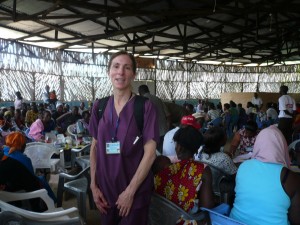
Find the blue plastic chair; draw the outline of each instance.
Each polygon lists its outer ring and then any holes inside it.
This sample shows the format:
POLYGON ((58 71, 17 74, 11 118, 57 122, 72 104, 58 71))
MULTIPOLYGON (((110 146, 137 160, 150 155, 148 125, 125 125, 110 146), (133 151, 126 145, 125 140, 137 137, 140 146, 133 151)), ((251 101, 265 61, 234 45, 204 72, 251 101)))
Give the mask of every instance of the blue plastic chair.
POLYGON ((229 217, 228 216, 231 210, 229 205, 224 203, 212 209, 210 209, 202 207, 200 208, 202 211, 206 211, 210 214, 209 215, 211 221, 211 225, 247 225, 243 223, 235 220, 229 217))

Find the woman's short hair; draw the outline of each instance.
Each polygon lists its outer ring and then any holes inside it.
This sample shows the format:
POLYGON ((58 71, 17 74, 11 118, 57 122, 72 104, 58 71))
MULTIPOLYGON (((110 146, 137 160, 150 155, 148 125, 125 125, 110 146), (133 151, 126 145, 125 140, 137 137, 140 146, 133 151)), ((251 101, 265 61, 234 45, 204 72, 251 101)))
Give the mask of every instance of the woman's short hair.
POLYGON ((208 154, 212 154, 220 151, 221 143, 223 141, 226 136, 225 130, 221 127, 213 127, 209 129, 204 133, 203 138, 204 146, 203 151, 208 154))
POLYGON ((198 150, 202 144, 203 143, 203 139, 202 135, 198 130, 191 126, 187 126, 183 128, 180 128, 174 135, 173 140, 181 146, 187 151, 189 151, 190 154, 194 155, 198 150))
POLYGON ((132 64, 132 68, 134 73, 136 73, 136 69, 137 65, 134 57, 132 54, 125 51, 120 51, 118 52, 117 52, 111 55, 108 65, 108 70, 109 72, 113 59, 114 59, 119 56, 121 55, 125 55, 129 56, 130 60, 131 58, 132 64))
POLYGON ((252 132, 256 132, 258 128, 257 123, 255 121, 249 120, 245 125, 245 129, 252 132))

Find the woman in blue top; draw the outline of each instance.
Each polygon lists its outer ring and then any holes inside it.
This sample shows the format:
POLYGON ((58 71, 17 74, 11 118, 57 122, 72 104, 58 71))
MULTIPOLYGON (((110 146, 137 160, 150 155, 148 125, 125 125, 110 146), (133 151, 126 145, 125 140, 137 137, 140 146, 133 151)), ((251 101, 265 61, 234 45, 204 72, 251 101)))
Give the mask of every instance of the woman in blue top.
POLYGON ((290 162, 286 141, 283 135, 276 126, 271 126, 262 130, 257 137, 253 151, 252 159, 241 164, 238 170, 236 178, 236 185, 235 189, 236 195, 233 208, 231 212, 230 217, 250 225, 277 225, 300 224, 300 179, 299 175, 289 170, 290 162))

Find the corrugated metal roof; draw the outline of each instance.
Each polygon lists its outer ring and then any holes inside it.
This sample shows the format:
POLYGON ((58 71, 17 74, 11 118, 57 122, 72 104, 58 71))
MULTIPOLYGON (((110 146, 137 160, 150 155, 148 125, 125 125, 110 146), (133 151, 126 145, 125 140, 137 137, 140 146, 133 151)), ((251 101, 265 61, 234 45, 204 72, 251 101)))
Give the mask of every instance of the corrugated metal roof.
POLYGON ((92 52, 93 47, 94 52, 116 50, 127 50, 141 56, 149 54, 167 58, 174 57, 189 60, 205 61, 210 60, 225 62, 246 63, 277 63, 292 60, 299 60, 300 43, 300 0, 276 0, 272 1, 258 0, 241 1, 231 0, 216 1, 212 0, 112 0, 59 0, 55 1, 37 0, 9 0, 0 2, 0 38, 14 39, 18 41, 51 48, 70 49, 80 49, 80 51, 92 52))

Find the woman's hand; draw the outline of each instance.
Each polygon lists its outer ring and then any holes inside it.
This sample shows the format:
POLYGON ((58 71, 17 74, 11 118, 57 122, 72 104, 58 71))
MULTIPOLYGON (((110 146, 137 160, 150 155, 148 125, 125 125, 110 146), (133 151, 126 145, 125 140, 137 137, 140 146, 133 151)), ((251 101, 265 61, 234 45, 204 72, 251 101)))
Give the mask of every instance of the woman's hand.
POLYGON ((107 202, 103 194, 97 186, 91 186, 91 188, 93 196, 94 201, 97 207, 101 213, 107 214, 107 209, 110 208, 110 207, 107 202))
POLYGON ((134 196, 135 195, 131 194, 127 189, 120 194, 116 203, 117 207, 119 210, 119 216, 126 217, 129 213, 133 203, 134 196))

